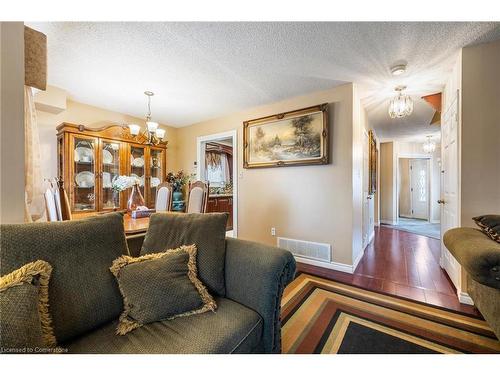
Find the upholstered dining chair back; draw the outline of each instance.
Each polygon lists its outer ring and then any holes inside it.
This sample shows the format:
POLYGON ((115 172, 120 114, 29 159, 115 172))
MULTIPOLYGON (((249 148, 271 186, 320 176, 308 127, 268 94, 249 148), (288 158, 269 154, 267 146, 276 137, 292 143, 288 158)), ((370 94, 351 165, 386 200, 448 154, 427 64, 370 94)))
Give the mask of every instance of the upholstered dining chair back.
POLYGON ((60 221, 59 217, 58 206, 56 200, 55 191, 52 187, 48 187, 45 192, 44 195, 46 209, 47 221, 52 222, 56 221, 60 221))
POLYGON ((171 211, 172 205, 173 185, 167 182, 165 182, 158 185, 157 190, 156 200, 155 207, 156 211, 171 211))
POLYGON ((66 192, 64 188, 63 179, 52 181, 50 183, 50 187, 48 187, 44 194, 45 203, 46 207, 47 219, 48 222, 58 221, 71 220, 71 211, 68 197, 66 192))
POLYGON ((187 206, 186 213, 205 213, 207 208, 209 189, 209 183, 201 181, 196 181, 189 184, 189 190, 187 206))

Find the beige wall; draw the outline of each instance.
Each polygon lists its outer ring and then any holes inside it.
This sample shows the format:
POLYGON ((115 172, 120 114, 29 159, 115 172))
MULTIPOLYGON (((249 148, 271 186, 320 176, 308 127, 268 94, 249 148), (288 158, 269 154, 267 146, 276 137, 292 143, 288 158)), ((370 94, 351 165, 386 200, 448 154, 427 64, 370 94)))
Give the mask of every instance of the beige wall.
POLYGON ((25 202, 24 161, 24 24, 20 22, 2 22, 0 26, 1 72, 1 106, 0 110, 1 114, 0 135, 1 148, 0 153, 1 157, 0 210, 0 223, 16 223, 24 221, 25 202))
POLYGON ((352 210, 352 260, 359 260, 363 250, 363 214, 369 215, 369 212, 363 213, 363 209, 366 198, 364 191, 368 188, 363 186, 363 151, 364 132, 367 125, 367 119, 364 109, 361 104, 357 86, 353 83, 353 100, 352 143, 352 210))
POLYGON ((462 114, 461 149, 461 226, 475 226, 472 217, 483 214, 500 214, 500 86, 500 41, 464 48, 462 52, 462 114))
POLYGON ((396 172, 394 142, 385 142, 380 144, 380 222, 392 224, 397 220, 396 199, 396 188, 395 184, 396 180, 396 172))
POLYGON ((409 163, 410 159, 406 158, 399 158, 399 174, 400 178, 398 183, 399 199, 399 216, 411 216, 411 207, 410 184, 410 168, 409 163))
POLYGON ((374 197, 374 225, 379 226, 380 224, 381 217, 380 210, 380 179, 381 181, 380 174, 380 158, 381 152, 380 143, 376 137, 377 141, 377 149, 378 151, 376 164, 377 166, 377 174, 376 189, 374 197))
MULTIPOLYGON (((57 114, 37 110, 37 114, 40 139, 40 151, 42 156, 42 178, 49 178, 57 176, 57 156, 56 127, 63 122, 74 123, 96 128, 114 123, 119 124, 127 124, 131 123, 144 124, 144 119, 137 118, 119 113, 68 100, 66 101, 66 109, 57 114)), ((167 153, 167 171, 178 169, 176 156, 177 142, 176 138, 177 130, 178 129, 162 125, 160 126, 166 129, 166 138, 169 142, 167 153)), ((43 103, 45 107, 61 108, 61 94, 58 90, 54 95, 50 95, 51 88, 49 87, 49 92, 40 94, 43 99, 43 103)), ((35 100, 37 103, 37 96, 35 100)))
POLYGON ((333 247, 333 261, 352 265, 353 228, 353 154, 353 84, 347 84, 330 90, 318 92, 247 110, 221 118, 203 122, 184 128, 179 128, 177 135, 177 158, 180 167, 191 172, 197 156, 196 143, 197 137, 235 129, 238 133, 238 190, 238 237, 276 246, 276 238, 271 235, 271 227, 275 227, 277 236, 328 243, 333 247), (276 168, 242 169, 242 125, 243 121, 323 103, 329 102, 331 163, 323 166, 303 166, 276 168))

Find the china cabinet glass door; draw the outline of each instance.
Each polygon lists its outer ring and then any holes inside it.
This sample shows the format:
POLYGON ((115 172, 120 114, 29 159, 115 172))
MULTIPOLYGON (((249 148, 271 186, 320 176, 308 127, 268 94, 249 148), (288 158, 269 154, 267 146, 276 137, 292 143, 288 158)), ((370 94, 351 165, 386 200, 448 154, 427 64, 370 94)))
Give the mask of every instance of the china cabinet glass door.
POLYGON ((156 200, 157 186, 166 179, 162 174, 164 158, 162 149, 150 148, 150 160, 149 166, 150 170, 149 177, 149 191, 148 198, 149 208, 154 208, 156 200))
POLYGON ((120 193, 113 190, 113 183, 120 174, 120 143, 100 139, 100 162, 101 170, 100 175, 101 181, 100 185, 101 209, 106 210, 112 209, 120 207, 120 193))
POLYGON ((145 147, 135 146, 130 146, 130 169, 131 171, 130 176, 138 179, 139 183, 140 191, 144 199, 146 199, 145 194, 146 169, 146 162, 145 147))
POLYGON ((96 210, 96 177, 96 149, 97 139, 88 137, 74 137, 72 142, 73 156, 73 170, 72 179, 73 177, 72 206, 74 211, 87 211, 96 210))

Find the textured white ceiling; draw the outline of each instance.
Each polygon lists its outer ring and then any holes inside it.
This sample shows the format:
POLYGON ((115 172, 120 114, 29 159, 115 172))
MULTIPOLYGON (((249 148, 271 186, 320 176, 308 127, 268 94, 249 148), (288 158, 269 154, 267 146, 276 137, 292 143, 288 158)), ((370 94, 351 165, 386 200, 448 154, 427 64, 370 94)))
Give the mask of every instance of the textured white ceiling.
POLYGON ((183 126, 224 115, 246 108, 273 102, 310 92, 331 88, 346 82, 360 83, 371 123, 382 138, 410 136, 422 132, 432 116, 432 110, 418 100, 420 96, 440 91, 461 47, 500 38, 500 23, 241 23, 34 23, 28 24, 48 35, 49 84, 66 89, 74 100, 140 117, 146 113, 144 91, 150 90, 156 93, 152 103, 153 116, 155 120, 175 126, 183 126), (416 101, 414 115, 402 120, 389 120, 387 106, 395 85, 404 83, 416 101), (389 67, 401 59, 408 61, 408 72, 397 79, 390 74, 389 67))

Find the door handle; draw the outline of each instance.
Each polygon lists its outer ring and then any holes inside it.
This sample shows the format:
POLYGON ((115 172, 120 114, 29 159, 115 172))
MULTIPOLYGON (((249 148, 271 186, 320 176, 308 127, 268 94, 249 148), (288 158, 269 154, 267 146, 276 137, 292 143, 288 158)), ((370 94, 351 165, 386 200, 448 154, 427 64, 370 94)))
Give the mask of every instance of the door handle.
POLYGON ((445 204, 445 201, 441 199, 440 199, 436 202, 439 204, 445 204))

